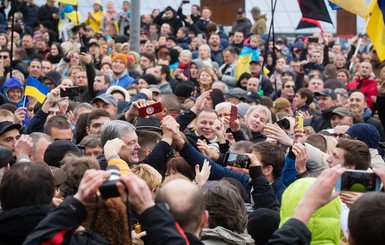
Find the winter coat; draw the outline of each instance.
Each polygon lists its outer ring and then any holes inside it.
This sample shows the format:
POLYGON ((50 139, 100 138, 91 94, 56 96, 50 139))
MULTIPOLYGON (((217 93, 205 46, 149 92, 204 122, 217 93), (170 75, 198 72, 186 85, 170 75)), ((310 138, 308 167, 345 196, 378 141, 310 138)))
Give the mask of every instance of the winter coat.
MULTIPOLYGON (((341 202, 339 196, 327 204, 316 211, 312 216, 307 225, 308 228, 312 234, 311 245, 321 244, 324 245, 333 244, 337 245, 339 243, 341 223, 340 225, 341 202)), ((284 193, 282 199, 281 214, 280 212, 281 220, 280 227, 291 218, 299 202, 311 185, 315 182, 316 178, 303 178, 296 181, 289 186, 284 193)))
POLYGON ((202 231, 201 236, 202 242, 206 245, 222 245, 226 244, 231 245, 243 245, 254 244, 254 241, 249 234, 239 234, 220 226, 218 226, 212 229, 206 228, 205 227, 202 231))

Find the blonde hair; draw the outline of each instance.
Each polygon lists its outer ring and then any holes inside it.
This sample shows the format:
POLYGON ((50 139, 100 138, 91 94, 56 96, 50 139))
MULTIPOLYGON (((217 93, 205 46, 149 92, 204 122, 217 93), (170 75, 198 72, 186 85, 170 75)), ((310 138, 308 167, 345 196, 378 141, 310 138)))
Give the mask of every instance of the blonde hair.
POLYGON ((326 135, 321 135, 325 138, 326 142, 326 153, 330 155, 333 154, 334 149, 335 149, 338 142, 336 138, 332 136, 326 135))
POLYGON ((136 175, 145 181, 150 189, 151 190, 157 189, 161 186, 162 178, 161 174, 154 168, 147 164, 141 164, 137 165, 134 165, 131 169, 132 173, 136 175))
POLYGON ((272 123, 272 118, 270 110, 265 106, 263 105, 256 105, 251 107, 247 110, 247 111, 245 115, 245 120, 247 120, 247 119, 250 115, 252 113, 255 111, 262 111, 266 113, 266 122, 264 123, 272 123))

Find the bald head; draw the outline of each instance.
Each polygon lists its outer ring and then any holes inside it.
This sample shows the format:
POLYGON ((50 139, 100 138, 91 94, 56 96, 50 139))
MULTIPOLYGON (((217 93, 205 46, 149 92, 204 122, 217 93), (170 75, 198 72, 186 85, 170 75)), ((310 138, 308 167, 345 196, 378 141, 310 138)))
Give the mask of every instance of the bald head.
POLYGON ((369 77, 372 72, 372 65, 368 62, 363 62, 361 63, 360 64, 359 71, 361 78, 364 78, 369 77))
POLYGON ((174 215, 175 219, 179 224, 184 231, 193 234, 198 234, 200 230, 202 220, 202 216, 205 211, 205 204, 203 195, 201 191, 198 186, 194 184, 190 181, 183 179, 177 179, 169 182, 160 188, 155 200, 158 203, 167 203, 170 208, 170 212, 174 215))

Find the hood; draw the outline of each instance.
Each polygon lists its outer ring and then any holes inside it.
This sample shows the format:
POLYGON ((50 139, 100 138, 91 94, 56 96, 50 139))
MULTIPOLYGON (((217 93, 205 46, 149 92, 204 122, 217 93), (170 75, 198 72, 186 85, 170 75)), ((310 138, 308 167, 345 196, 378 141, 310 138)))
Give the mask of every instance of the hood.
POLYGON ((204 64, 202 60, 198 59, 195 59, 190 62, 190 67, 192 63, 193 65, 193 63, 197 65, 199 71, 200 70, 204 67, 204 64))
POLYGON ((4 84, 1 90, 1 94, 6 98, 6 103, 9 103, 9 99, 8 96, 7 91, 12 88, 19 88, 21 91, 22 95, 21 100, 17 103, 20 103, 22 100, 23 102, 24 94, 24 88, 20 81, 18 79, 11 77, 13 78, 9 78, 4 84))
MULTIPOLYGON (((312 234, 312 238, 311 245, 319 244, 330 245, 334 244, 337 245, 339 241, 340 231, 340 225, 341 201, 339 197, 337 197, 314 213, 309 221, 307 226, 312 234)), ((280 215, 281 219, 280 227, 288 220, 291 218, 299 202, 306 192, 316 180, 316 178, 302 178, 294 182, 287 188, 282 197, 282 202, 280 215)))
POLYGON ((239 234, 220 226, 219 226, 212 229, 210 229, 206 228, 202 230, 201 237, 202 240, 218 240, 223 241, 224 244, 245 245, 252 244, 254 244, 254 240, 252 238, 249 234, 239 234))

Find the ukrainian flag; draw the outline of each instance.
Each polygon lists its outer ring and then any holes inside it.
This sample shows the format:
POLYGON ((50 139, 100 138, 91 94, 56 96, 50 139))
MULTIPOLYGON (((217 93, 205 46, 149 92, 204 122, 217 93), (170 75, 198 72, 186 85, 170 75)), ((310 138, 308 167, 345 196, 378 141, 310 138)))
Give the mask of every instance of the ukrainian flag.
POLYGON ((372 0, 368 8, 367 18, 369 18, 367 26, 367 31, 371 41, 374 47, 377 52, 378 56, 381 61, 385 60, 385 0, 372 0))
POLYGON ((57 0, 55 1, 60 2, 73 5, 77 5, 78 4, 78 0, 57 0))
POLYGON ((28 76, 26 84, 25 92, 25 96, 30 96, 34 97, 41 103, 43 103, 46 97, 50 90, 47 86, 43 84, 38 80, 30 76, 28 76))
POLYGON ((252 49, 252 48, 248 46, 244 46, 241 51, 238 58, 237 62, 236 71, 236 79, 239 80, 239 77, 245 72, 250 73, 249 66, 250 61, 255 60, 259 61, 260 54, 260 50, 258 49, 252 49))
POLYGON ((367 7, 365 1, 366 0, 329 0, 329 2, 333 3, 346 10, 354 14, 358 15, 363 18, 365 18, 367 7))

